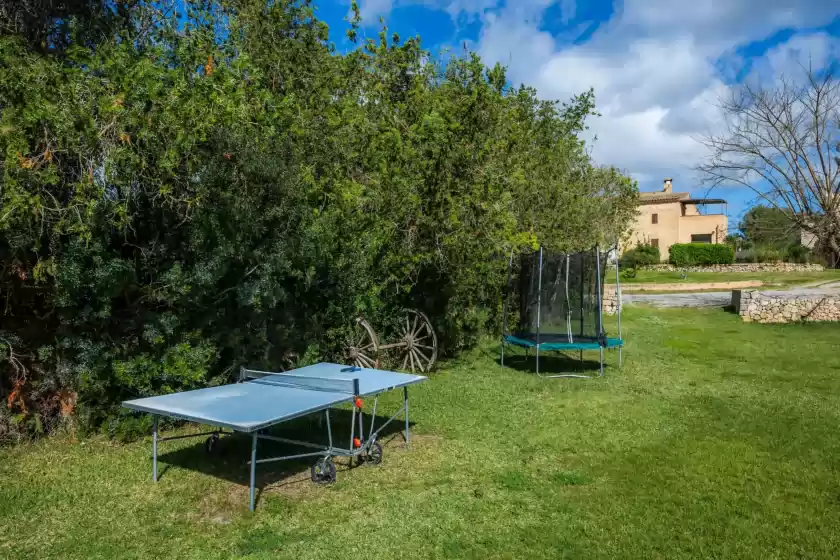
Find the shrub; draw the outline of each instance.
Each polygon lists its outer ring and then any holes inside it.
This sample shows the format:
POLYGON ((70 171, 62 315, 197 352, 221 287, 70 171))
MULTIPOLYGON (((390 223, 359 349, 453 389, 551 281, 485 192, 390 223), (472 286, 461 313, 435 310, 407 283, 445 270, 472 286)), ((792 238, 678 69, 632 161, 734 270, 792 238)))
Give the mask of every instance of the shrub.
POLYGON ((811 253, 809 248, 800 244, 792 244, 786 249, 785 260, 792 263, 806 263, 810 262, 811 253))
POLYGON ((736 262, 741 263, 753 263, 757 262, 755 250, 753 249, 743 249, 736 252, 736 262))
POLYGON ((776 263, 781 262, 783 257, 782 252, 778 250, 773 248, 765 247, 764 248, 760 248, 755 251, 756 262, 761 263, 776 263))
POLYGON ((627 269, 656 264, 661 262, 660 249, 651 245, 640 245, 625 252, 620 259, 620 263, 621 267, 627 269))
POLYGON ((637 265, 642 266, 655 264, 659 264, 661 261, 661 256, 659 248, 651 245, 642 245, 636 248, 636 259, 637 265))
POLYGON ((634 268, 625 268, 627 269, 623 269, 621 273, 621 277, 627 279, 632 279, 637 277, 637 270, 634 268))
POLYGON ((720 244, 690 243, 688 244, 676 244, 671 246, 670 253, 669 262, 676 266, 701 266, 719 264, 733 264, 735 256, 735 251, 730 245, 720 244))

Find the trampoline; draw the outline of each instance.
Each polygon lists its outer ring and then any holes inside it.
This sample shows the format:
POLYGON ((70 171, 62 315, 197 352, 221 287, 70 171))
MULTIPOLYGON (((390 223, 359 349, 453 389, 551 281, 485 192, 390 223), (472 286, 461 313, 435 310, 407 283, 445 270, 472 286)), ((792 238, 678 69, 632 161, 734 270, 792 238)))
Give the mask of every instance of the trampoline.
POLYGON ((541 377, 560 377, 589 378, 594 376, 577 374, 543 375, 539 369, 540 352, 561 352, 578 351, 583 361, 583 351, 599 350, 600 376, 604 375, 604 349, 618 349, 620 366, 622 361, 623 340, 621 334, 620 276, 616 261, 616 291, 618 328, 617 337, 609 337, 604 329, 602 308, 606 254, 597 247, 589 251, 574 253, 552 253, 541 247, 537 252, 521 255, 517 270, 514 266, 514 256, 509 257, 508 288, 504 304, 501 362, 504 366, 505 348, 508 344, 526 349, 526 357, 534 348, 536 359, 536 373, 541 377), (519 295, 517 328, 512 333, 507 329, 510 316, 509 301, 514 293, 519 295))

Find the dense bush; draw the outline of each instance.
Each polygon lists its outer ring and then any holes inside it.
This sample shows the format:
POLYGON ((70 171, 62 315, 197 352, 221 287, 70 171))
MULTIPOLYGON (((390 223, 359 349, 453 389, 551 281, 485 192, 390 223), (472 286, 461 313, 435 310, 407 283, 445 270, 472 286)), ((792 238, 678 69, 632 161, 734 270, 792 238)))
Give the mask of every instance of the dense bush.
POLYGON ((737 262, 752 263, 773 263, 784 262, 804 264, 812 261, 813 256, 810 249, 798 243, 789 245, 784 251, 771 247, 765 246, 738 251, 736 255, 737 262))
POLYGON ((720 264, 732 264, 735 259, 735 252, 732 246, 723 244, 688 243, 690 244, 675 244, 671 246, 669 254, 669 261, 672 265, 679 266, 702 266, 720 264))
POLYGON ((770 247, 757 247, 753 252, 756 263, 777 263, 783 261, 783 254, 780 250, 770 247))
MULTIPOLYGON (((594 110, 594 96, 588 91, 563 104, 539 100, 532 88, 510 87, 502 67, 488 69, 471 53, 439 64, 418 42, 383 33, 346 54, 337 54, 308 1, 225 0, 187 2, 185 15, 161 10, 159 2, 137 0, 131 3, 84 3, 84 13, 50 11, 55 3, 21 3, 21 8, 46 12, 0 24, 0 162, 2 166, 0 240, 3 322, 0 326, 0 395, 6 408, 0 418, 0 437, 15 431, 43 431, 65 416, 123 433, 113 422, 121 399, 227 381, 240 363, 273 370, 338 355, 353 318, 362 313, 381 326, 405 306, 421 308, 432 318, 446 351, 452 353, 473 343, 484 330, 498 325, 508 251, 539 242, 561 250, 614 241, 632 219, 637 193, 634 183, 613 169, 593 167, 580 136, 594 110)), ((347 35, 356 41, 359 18, 353 18, 347 35)))
POLYGON ((651 245, 644 244, 625 251, 620 260, 620 266, 623 268, 635 268, 661 263, 660 249, 651 245))
POLYGON ((809 248, 796 242, 787 247, 785 255, 785 261, 787 262, 804 264, 811 262, 811 252, 809 248))

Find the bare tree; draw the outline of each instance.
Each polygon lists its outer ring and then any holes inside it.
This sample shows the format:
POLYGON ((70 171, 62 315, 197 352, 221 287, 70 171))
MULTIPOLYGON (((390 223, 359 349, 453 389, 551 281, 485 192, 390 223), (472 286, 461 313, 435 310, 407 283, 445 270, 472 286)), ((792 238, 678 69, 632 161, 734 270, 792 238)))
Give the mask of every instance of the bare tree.
POLYGON ((840 83, 831 71, 817 71, 803 68, 804 81, 782 76, 770 88, 745 84, 733 89, 730 97, 720 102, 719 106, 725 116, 725 129, 720 133, 707 135, 700 140, 710 151, 709 158, 697 168, 711 184, 741 184, 753 190, 763 202, 784 212, 796 227, 815 236, 821 249, 837 264, 840 260, 840 83))

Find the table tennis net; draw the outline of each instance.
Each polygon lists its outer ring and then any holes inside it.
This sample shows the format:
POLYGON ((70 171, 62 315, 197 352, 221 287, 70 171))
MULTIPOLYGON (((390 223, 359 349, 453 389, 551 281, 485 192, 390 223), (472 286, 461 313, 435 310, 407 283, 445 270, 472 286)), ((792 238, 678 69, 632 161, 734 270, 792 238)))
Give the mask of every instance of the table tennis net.
POLYGON ((359 395, 359 378, 328 378, 287 373, 267 372, 241 368, 240 373, 240 382, 246 382, 285 387, 299 388, 313 390, 345 393, 351 395, 359 395))

